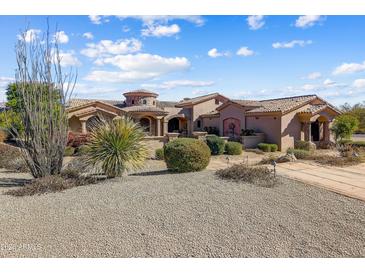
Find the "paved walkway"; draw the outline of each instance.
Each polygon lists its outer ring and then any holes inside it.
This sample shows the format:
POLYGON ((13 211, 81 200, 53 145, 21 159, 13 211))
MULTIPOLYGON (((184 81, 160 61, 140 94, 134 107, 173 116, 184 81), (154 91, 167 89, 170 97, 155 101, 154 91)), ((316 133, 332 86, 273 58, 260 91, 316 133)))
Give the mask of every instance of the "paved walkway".
POLYGON ((333 167, 323 166, 310 162, 292 162, 288 163, 278 164, 277 169, 278 174, 299 180, 312 185, 324 188, 337 193, 347 196, 365 201, 365 163, 359 165, 347 167, 333 167))

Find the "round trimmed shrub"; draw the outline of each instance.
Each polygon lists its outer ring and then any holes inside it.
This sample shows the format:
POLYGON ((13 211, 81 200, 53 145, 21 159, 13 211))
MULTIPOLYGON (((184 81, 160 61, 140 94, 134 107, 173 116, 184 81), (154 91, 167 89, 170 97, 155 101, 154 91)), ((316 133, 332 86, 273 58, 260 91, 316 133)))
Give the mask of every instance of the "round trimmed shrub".
POLYGON ((215 135, 211 135, 206 137, 206 142, 208 146, 210 149, 212 155, 220 155, 224 153, 225 147, 225 143, 223 139, 215 135))
POLYGON ((298 159, 304 159, 308 158, 311 154, 311 152, 306 150, 298 149, 289 148, 287 151, 287 153, 295 154, 293 155, 298 159))
POLYGON ((81 156, 86 155, 88 151, 88 147, 86 145, 82 145, 77 148, 76 149, 76 155, 81 156))
POLYGON ((163 148, 159 148, 155 150, 155 159, 158 160, 163 160, 164 158, 164 152, 163 148))
POLYGON ((259 149, 265 152, 270 152, 271 150, 271 148, 269 144, 265 143, 259 143, 257 146, 259 149))
POLYGON ((229 155, 241 155, 242 153, 242 144, 238 142, 232 142, 230 141, 226 143, 225 146, 226 153, 229 155))
POLYGON ((278 149, 278 145, 276 144, 269 144, 270 148, 271 153, 272 152, 276 152, 278 149))
POLYGON ((168 143, 164 147, 164 158, 168 169, 177 172, 186 172, 199 171, 205 169, 209 163, 211 154, 210 150, 207 144, 201 140, 190 138, 179 138, 168 143))
POLYGON ((70 146, 68 146, 65 148, 64 155, 65 156, 73 156, 75 152, 75 148, 70 146))

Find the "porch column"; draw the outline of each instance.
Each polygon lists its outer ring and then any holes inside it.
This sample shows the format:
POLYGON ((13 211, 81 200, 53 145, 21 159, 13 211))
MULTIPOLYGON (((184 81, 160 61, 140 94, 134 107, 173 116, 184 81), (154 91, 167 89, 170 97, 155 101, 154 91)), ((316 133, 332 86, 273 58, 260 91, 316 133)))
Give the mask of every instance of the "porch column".
POLYGON ((311 136, 311 122, 309 122, 308 125, 308 141, 311 142, 312 141, 311 136))
POLYGON ((324 122, 323 123, 323 140, 325 141, 329 141, 330 139, 329 124, 329 123, 330 122, 326 121, 324 122))
POLYGON ((81 123, 82 133, 85 134, 87 133, 86 121, 82 120, 80 121, 81 123))
POLYGON ((324 141, 324 122, 319 122, 319 141, 324 141))
POLYGON ((157 131, 156 132, 156 136, 161 136, 161 118, 157 117, 156 122, 157 131))
POLYGON ((162 134, 165 135, 167 132, 168 134, 168 121, 164 121, 163 124, 163 130, 162 134))
POLYGON ((311 141, 311 130, 310 123, 308 122, 303 122, 303 129, 304 137, 304 141, 311 141))

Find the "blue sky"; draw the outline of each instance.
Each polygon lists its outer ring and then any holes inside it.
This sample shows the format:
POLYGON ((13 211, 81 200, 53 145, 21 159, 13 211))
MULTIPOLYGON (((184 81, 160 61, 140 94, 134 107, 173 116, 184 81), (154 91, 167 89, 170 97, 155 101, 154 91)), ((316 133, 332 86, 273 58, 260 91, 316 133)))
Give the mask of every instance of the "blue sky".
MULTIPOLYGON (((62 51, 63 68, 66 73, 72 66, 78 69, 78 82, 74 93, 75 97, 86 98, 121 99, 124 91, 140 88, 150 89, 160 94, 160 100, 179 100, 185 97, 192 97, 213 92, 218 92, 231 98, 240 99, 262 99, 305 94, 317 94, 337 105, 347 102, 354 103, 365 100, 365 22, 365 16, 184 16, 146 16, 125 17, 107 16, 50 16, 51 32, 58 24, 60 46, 62 51)), ((46 24, 46 16, 0 16, 0 32, 2 39, 0 46, 0 102, 5 99, 4 90, 8 82, 14 78, 14 72, 16 67, 14 49, 18 34, 28 26, 29 34, 40 35, 46 24)))

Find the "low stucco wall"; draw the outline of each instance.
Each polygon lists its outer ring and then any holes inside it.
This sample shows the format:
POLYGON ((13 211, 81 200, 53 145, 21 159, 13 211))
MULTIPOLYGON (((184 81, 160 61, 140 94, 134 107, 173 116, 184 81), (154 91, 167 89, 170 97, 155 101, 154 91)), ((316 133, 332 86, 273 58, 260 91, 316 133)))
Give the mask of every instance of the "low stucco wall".
POLYGON ((257 145, 260 143, 265 142, 265 134, 263 133, 256 133, 256 136, 242 136, 242 142, 245 148, 257 148, 257 145))
POLYGON ((154 136, 152 137, 145 137, 143 140, 143 142, 147 147, 149 157, 152 158, 155 156, 155 150, 163 147, 166 141, 166 137, 164 136, 157 136, 159 137, 154 136))

